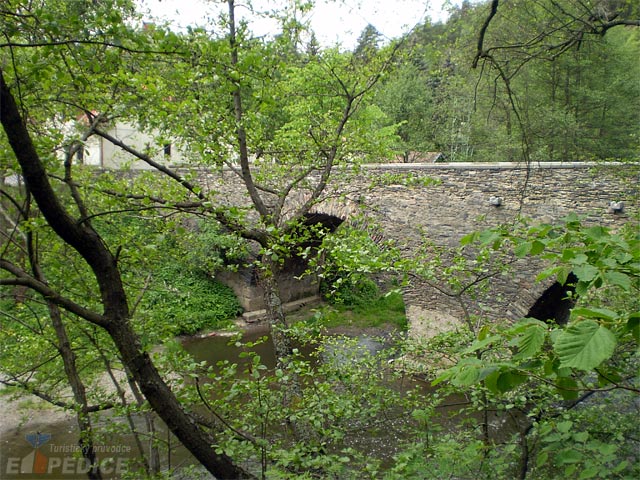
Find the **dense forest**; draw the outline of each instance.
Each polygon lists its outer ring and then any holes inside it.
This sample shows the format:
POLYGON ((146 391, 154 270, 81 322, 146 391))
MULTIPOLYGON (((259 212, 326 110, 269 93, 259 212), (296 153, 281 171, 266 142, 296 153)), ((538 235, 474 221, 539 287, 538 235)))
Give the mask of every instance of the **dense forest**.
MULTIPOLYGON (((635 478, 639 474, 638 379, 640 244, 637 218, 626 218, 614 229, 590 223, 574 214, 551 226, 520 217, 482 232, 467 232, 457 249, 428 243, 413 252, 381 240, 375 226, 362 219, 337 228, 313 215, 315 205, 342 196, 335 186, 362 174, 366 162, 422 161, 435 151, 448 161, 481 162, 613 161, 635 165, 640 145, 640 6, 633 0, 495 0, 453 5, 447 22, 419 24, 400 39, 384 40, 372 25, 365 28, 353 50, 319 44, 302 20, 312 5, 293 1, 280 11, 249 10, 278 22, 278 34, 256 38, 237 12, 243 7, 229 0, 207 26, 176 31, 169 25, 144 23, 132 0, 5 0, 0 6, 0 379, 3 404, 30 395, 73 415, 77 428, 76 471, 90 479, 121 478, 449 478, 635 478), (563 322, 545 318, 493 321, 469 314, 455 330, 427 339, 406 339, 400 291, 411 281, 433 282, 479 305, 492 275, 509 275, 516 259, 542 262, 537 281, 554 281, 564 289, 571 312, 563 322), (263 290, 268 337, 245 342, 240 333, 229 340, 240 361, 201 362, 186 351, 180 335, 231 327, 241 309, 232 291, 214 279, 218 271, 247 268, 263 290), (285 314, 278 278, 293 258, 307 261, 306 275, 317 275, 329 306, 298 322, 285 314), (395 335, 377 354, 361 348, 356 339, 327 334, 327 325, 341 325, 356 314, 394 324, 395 335), (83 162, 95 138, 146 168, 134 171, 126 161, 119 170, 100 169, 83 162), (245 190, 242 201, 218 193, 198 172, 232 174, 245 190), (125 441, 132 443, 135 454, 116 472, 99 447, 125 441), (115 134, 114 125, 126 123, 149 136, 143 147, 115 134), (189 453, 189 466, 173 462, 176 444, 189 453), (276 356, 269 366, 256 350, 266 343, 276 356), (173 147, 183 153, 180 169, 167 161, 173 147), (372 447, 371 439, 383 439, 384 451, 372 447)), ((19 457, 0 464, 0 477, 21 478, 19 457)), ((405 179, 405 188, 430 185, 427 177, 405 179)))
MULTIPOLYGON (((431 151, 444 152, 450 161, 523 161, 523 142, 526 148, 526 159, 536 161, 572 161, 636 159, 638 150, 639 61, 638 28, 630 27, 600 33, 595 26, 588 26, 593 31, 582 31, 579 18, 587 4, 569 2, 569 6, 550 7, 542 2, 533 2, 529 5, 504 3, 487 32, 485 41, 497 68, 473 67, 479 32, 488 12, 488 2, 473 3, 463 2, 460 7, 454 8, 446 24, 426 24, 418 26, 408 34, 402 56, 393 72, 382 82, 373 100, 391 120, 400 124, 398 148, 405 153, 431 151), (576 22, 564 31, 563 22, 576 22)), ((375 48, 377 36, 374 27, 361 35, 359 49, 375 48)), ((628 2, 627 10, 633 9, 633 2, 628 2)))

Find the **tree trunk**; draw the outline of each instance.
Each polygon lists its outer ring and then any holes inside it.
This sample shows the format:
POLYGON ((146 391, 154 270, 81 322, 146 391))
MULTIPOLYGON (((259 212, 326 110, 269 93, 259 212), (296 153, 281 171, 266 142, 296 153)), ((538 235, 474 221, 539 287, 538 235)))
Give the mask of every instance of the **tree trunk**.
POLYGON ((229 479, 255 478, 233 462, 226 454, 220 454, 215 451, 215 439, 196 424, 196 420, 188 415, 157 371, 149 356, 142 348, 136 335, 128 321, 119 321, 108 325, 107 330, 117 347, 123 362, 127 366, 140 389, 152 408, 181 442, 200 462, 211 473, 218 478, 229 479))
POLYGON ((264 255, 261 260, 262 267, 259 273, 260 282, 264 292, 264 299, 268 322, 270 327, 276 358, 279 365, 292 355, 291 341, 285 331, 286 327, 286 316, 283 307, 277 278, 279 271, 279 267, 268 255, 264 255))
MULTIPOLYGON (((158 433, 155 427, 155 423, 154 414, 146 411, 143 415, 147 431, 148 439, 149 458, 147 464, 148 470, 148 474, 156 476, 160 473, 160 453, 157 444, 157 435, 158 433)), ((130 372, 126 372, 129 386, 138 406, 142 407, 144 403, 144 397, 141 393, 137 385, 131 376, 130 372)))
POLYGON ((148 354, 143 350, 138 337, 130 324, 128 302, 116 260, 97 233, 86 221, 80 222, 69 215, 50 184, 45 168, 34 146, 13 96, 8 87, 0 69, 0 119, 12 149, 20 165, 25 182, 47 222, 61 239, 77 251, 91 268, 99 287, 104 312, 98 324, 108 332, 120 354, 123 362, 131 373, 149 404, 179 440, 210 473, 220 478, 255 478, 234 463, 228 456, 216 452, 215 440, 208 432, 204 431, 184 409, 158 372, 148 354))
MULTIPOLYGON (((276 358, 277 368, 288 369, 289 380, 280 386, 284 389, 284 406, 289 407, 303 396, 302 384, 299 376, 290 366, 293 354, 292 342, 287 332, 286 316, 283 307, 277 278, 279 270, 277 263, 272 261, 270 257, 265 255, 261 260, 263 268, 260 272, 261 284, 264 290, 264 297, 269 325, 276 358)), ((297 441, 309 444, 317 440, 317 436, 309 421, 302 419, 288 423, 297 441)))
MULTIPOLYGON (((79 430, 79 444, 82 456, 88 461, 89 468, 87 475, 90 480, 101 480, 102 476, 94 447, 94 438, 85 386, 80 376, 77 366, 75 353, 72 348, 66 328, 63 322, 60 308, 50 300, 46 301, 48 311, 57 340, 57 348, 62 360, 66 378, 71 388, 76 408, 76 418, 79 430)), ((32 232, 28 232, 24 236, 26 249, 28 253, 29 261, 34 277, 42 283, 48 282, 38 260, 38 256, 32 232)), ((24 220, 28 220, 29 214, 27 209, 24 220)))
POLYGON ((94 449, 92 424, 89 417, 88 406, 85 387, 79 375, 76 364, 76 357, 70 345, 69 339, 61 317, 61 313, 58 306, 49 301, 47 304, 50 316, 58 342, 58 350, 62 358, 65 372, 73 393, 74 400, 80 410, 76 412, 76 416, 80 434, 79 443, 83 457, 89 462, 90 468, 87 473, 89 480, 100 480, 102 477, 94 449))

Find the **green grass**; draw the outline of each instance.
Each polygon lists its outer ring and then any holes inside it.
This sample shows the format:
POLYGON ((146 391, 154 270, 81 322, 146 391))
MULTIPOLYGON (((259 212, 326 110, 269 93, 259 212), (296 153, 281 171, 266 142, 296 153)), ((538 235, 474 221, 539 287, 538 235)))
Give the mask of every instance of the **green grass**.
POLYGON ((320 325, 329 328, 348 326, 361 328, 374 327, 381 327, 385 325, 392 325, 402 330, 406 330, 407 322, 404 303, 400 293, 395 291, 388 294, 379 296, 366 302, 359 302, 353 305, 338 304, 334 305, 327 305, 317 310, 314 316, 304 321, 320 325))

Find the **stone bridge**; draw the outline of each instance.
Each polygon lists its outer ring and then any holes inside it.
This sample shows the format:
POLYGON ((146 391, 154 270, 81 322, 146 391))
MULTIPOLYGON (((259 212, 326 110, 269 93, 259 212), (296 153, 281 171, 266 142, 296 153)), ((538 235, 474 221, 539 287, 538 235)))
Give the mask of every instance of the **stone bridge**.
MULTIPOLYGON (((640 166, 636 164, 542 163, 528 166, 515 163, 457 164, 391 164, 369 165, 346 184, 333 186, 332 193, 341 195, 340 200, 329 200, 316 206, 314 212, 318 215, 345 220, 361 206, 368 217, 379 224, 385 237, 396 241, 409 256, 423 245, 425 236, 435 245, 443 250, 445 256, 457 246, 464 235, 477 230, 510 222, 520 215, 538 222, 556 222, 572 212, 584 216, 587 222, 615 227, 638 219, 640 166), (612 202, 624 202, 623 211, 611 207, 612 202)), ((526 259, 514 263, 508 274, 498 274, 488 279, 483 294, 475 299, 470 296, 453 296, 440 284, 413 280, 403 293, 411 329, 422 335, 430 335, 449 325, 455 325, 468 315, 481 315, 485 318, 519 318, 527 314, 553 282, 536 283, 535 277, 543 267, 540 263, 526 259)), ((203 175, 210 188, 220 192, 220 201, 247 202, 241 183, 232 171, 203 175)), ((282 290, 296 291, 290 278, 282 290)), ((295 295, 284 300, 296 300, 295 295)))

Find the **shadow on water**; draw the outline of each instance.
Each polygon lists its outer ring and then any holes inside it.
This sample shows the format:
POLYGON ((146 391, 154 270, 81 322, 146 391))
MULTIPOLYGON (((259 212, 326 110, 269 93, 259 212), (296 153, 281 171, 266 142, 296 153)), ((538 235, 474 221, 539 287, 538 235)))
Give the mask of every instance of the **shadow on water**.
MULTIPOLYGON (((183 346, 197 362, 205 361, 212 366, 221 361, 227 360, 233 363, 237 363, 241 366, 249 360, 240 356, 241 352, 246 352, 249 348, 233 345, 234 341, 228 336, 214 334, 210 336, 205 336, 201 338, 188 338, 183 341, 183 346)), ((254 343, 263 337, 267 337, 266 341, 257 343, 249 349, 258 355, 265 366, 269 369, 273 369, 276 363, 275 352, 270 337, 268 326, 257 326, 244 331, 240 343, 254 343)), ((387 341, 382 337, 361 333, 353 333, 349 335, 357 339, 356 349, 372 354, 376 354, 388 346, 387 341)), ((340 345, 329 344, 324 346, 326 355, 332 355, 340 361, 340 357, 344 355, 344 361, 349 359, 340 348, 340 345)), ((308 358, 314 350, 310 345, 295 345, 308 358)))

